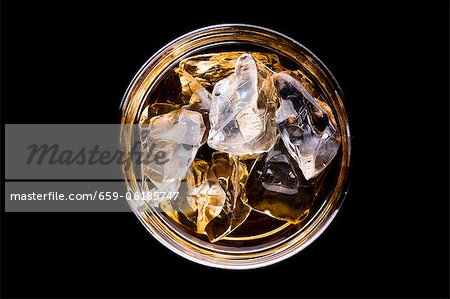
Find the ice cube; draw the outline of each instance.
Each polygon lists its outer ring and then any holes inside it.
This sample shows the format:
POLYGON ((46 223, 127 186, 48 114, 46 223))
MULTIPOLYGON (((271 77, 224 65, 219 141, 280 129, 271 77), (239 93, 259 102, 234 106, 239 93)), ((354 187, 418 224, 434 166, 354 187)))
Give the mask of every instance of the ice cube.
POLYGON ((204 87, 192 76, 183 69, 176 69, 176 71, 180 76, 180 80, 183 87, 183 93, 190 96, 189 106, 188 104, 189 109, 204 112, 208 112, 210 108, 211 102, 211 93, 204 87))
POLYGON ((270 72, 262 65, 256 62, 250 54, 243 54, 237 60, 235 66, 235 73, 217 83, 214 87, 209 118, 211 127, 208 138, 208 144, 211 148, 234 155, 250 155, 269 151, 274 144, 276 137, 276 127, 274 117, 277 101, 277 97, 270 72))
POLYGON ((304 220, 308 216, 314 200, 317 190, 318 182, 311 183, 304 178, 298 166, 296 161, 292 159, 283 142, 279 140, 271 151, 262 155, 257 159, 250 172, 247 184, 247 195, 245 198, 245 203, 255 210, 268 215, 277 219, 288 221, 292 223, 298 223, 304 220))
POLYGON ((211 242, 215 242, 228 235, 243 223, 248 216, 251 210, 248 206, 243 203, 245 195, 245 186, 248 176, 247 166, 235 156, 224 153, 217 152, 213 154, 211 165, 211 168, 226 194, 226 199, 223 207, 219 215, 213 219, 206 228, 206 232, 211 242))
POLYGON ((196 224, 197 228, 197 233, 205 233, 211 242, 216 242, 229 234, 245 221, 251 210, 248 206, 243 203, 243 197, 245 197, 245 184, 248 177, 248 173, 245 164, 236 157, 232 157, 225 153, 214 152, 211 163, 202 160, 196 159, 188 173, 187 180, 189 189, 186 201, 179 201, 179 208, 187 218, 196 224))
MULTIPOLYGON (((216 83, 234 73, 236 60, 244 53, 242 52, 224 52, 220 53, 215 53, 198 55, 187 58, 181 61, 179 65, 180 69, 185 71, 198 81, 204 87, 211 92, 216 83)), ((263 66, 275 71, 280 71, 282 70, 278 56, 274 54, 258 53, 252 52, 251 55, 256 59, 261 62, 263 66)), ((188 97, 192 96, 192 92, 188 85, 188 81, 181 77, 180 77, 182 86, 183 94, 188 97)))
POLYGON ((303 85, 294 77, 287 73, 278 73, 273 76, 274 83, 281 99, 279 108, 276 111, 276 120, 281 137, 287 149, 291 155, 297 162, 304 176, 308 180, 318 176, 334 158, 340 146, 340 135, 331 108, 324 102, 313 97, 303 85))
POLYGON ((187 183, 190 188, 187 194, 187 203, 188 209, 183 209, 182 211, 188 219, 195 222, 197 226, 197 233, 201 233, 205 232, 206 227, 214 217, 218 216, 223 208, 226 200, 226 194, 212 170, 206 161, 196 159, 192 165, 187 177, 187 183))
POLYGON ((181 108, 169 112, 165 114, 152 117, 147 120, 141 118, 141 138, 143 135, 142 146, 142 154, 143 160, 141 164, 141 171, 143 179, 143 189, 150 191, 155 190, 161 192, 177 192, 189 169, 195 157, 197 151, 200 145, 206 130, 201 113, 181 108), (147 186, 149 181, 154 186, 147 186))

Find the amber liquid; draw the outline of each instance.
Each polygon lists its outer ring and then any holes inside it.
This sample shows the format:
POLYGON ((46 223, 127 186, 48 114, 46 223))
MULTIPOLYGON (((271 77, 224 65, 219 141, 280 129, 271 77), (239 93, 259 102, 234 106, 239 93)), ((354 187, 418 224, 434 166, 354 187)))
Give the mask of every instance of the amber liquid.
MULTIPOLYGON (((279 220, 257 211, 252 210, 245 222, 225 237, 213 244, 235 247, 260 246, 288 236, 292 234, 293 230, 297 231, 306 225, 314 217, 327 201, 333 192, 339 173, 339 167, 342 154, 340 148, 334 159, 322 173, 315 183, 314 189, 315 195, 310 207, 305 215, 299 223, 293 224, 287 221, 279 220)), ((146 100, 141 107, 141 109, 155 103, 164 103, 182 106, 187 101, 180 92, 181 86, 178 75, 172 69, 166 71, 150 94, 147 94, 146 100)), ((171 226, 205 242, 209 242, 206 235, 196 233, 194 224, 186 219, 182 212, 178 212, 180 221, 176 221, 161 212, 160 216, 171 226)), ((203 144, 200 148, 195 157, 201 159, 207 162, 211 162, 212 155, 216 150, 210 148, 207 144, 203 144)), ((255 164, 255 159, 246 159, 245 162, 249 170, 255 164)), ((253 186, 246 185, 247 192, 249 193, 253 186)), ((283 65, 292 65, 292 62, 283 62, 283 65)), ((183 190, 180 190, 180 197, 184 194, 183 190)), ((213 88, 206 87, 211 93, 213 88)), ((297 65, 296 69, 302 68, 297 65)))

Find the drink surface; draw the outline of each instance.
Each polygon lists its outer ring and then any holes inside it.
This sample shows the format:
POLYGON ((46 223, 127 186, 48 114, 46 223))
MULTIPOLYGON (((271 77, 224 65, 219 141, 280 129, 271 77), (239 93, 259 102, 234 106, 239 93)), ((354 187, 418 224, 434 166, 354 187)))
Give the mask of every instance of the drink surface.
POLYGON ((148 95, 139 118, 141 143, 143 153, 150 147, 167 153, 167 162, 161 165, 150 163, 141 165, 141 189, 146 191, 180 192, 176 199, 158 202, 156 207, 172 226, 204 241, 225 246, 245 246, 267 243, 305 225, 321 207, 332 191, 337 176, 341 137, 334 113, 319 85, 304 69, 287 69, 276 54, 249 52, 220 52, 191 56, 181 61, 177 67, 169 70, 155 88, 148 95))

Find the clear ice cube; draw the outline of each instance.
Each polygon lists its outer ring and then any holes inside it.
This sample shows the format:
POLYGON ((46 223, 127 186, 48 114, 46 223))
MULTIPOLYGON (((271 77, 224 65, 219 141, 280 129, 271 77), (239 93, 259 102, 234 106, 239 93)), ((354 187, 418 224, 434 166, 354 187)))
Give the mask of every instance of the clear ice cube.
POLYGON ((308 180, 318 176, 334 158, 340 146, 340 135, 331 109, 325 102, 313 97, 303 85, 294 77, 287 73, 276 73, 273 77, 274 83, 281 98, 279 107, 276 111, 276 121, 283 141, 287 149, 291 155, 297 162, 305 178, 308 180))
POLYGON ((201 143, 206 130, 201 113, 181 108, 169 112, 161 115, 151 117, 150 119, 145 119, 146 113, 141 118, 140 124, 142 143, 142 154, 144 159, 141 164, 141 169, 143 180, 143 191, 177 192, 189 169, 201 143), (150 182, 153 186, 147 186, 150 182), (146 157, 149 161, 145 161, 146 157))
POLYGON ((271 151, 262 155, 257 159, 250 172, 247 184, 247 196, 244 198, 247 205, 255 210, 281 220, 288 221, 295 224, 304 220, 308 216, 314 200, 317 190, 318 182, 311 183, 304 178, 299 168, 297 163, 290 155, 283 142, 279 140, 271 151))
POLYGON ((263 64, 259 63, 249 54, 243 54, 236 60, 235 73, 220 81, 214 86, 209 117, 211 127, 208 138, 208 144, 211 148, 234 155, 250 155, 269 151, 276 139, 276 127, 274 119, 274 114, 277 103, 277 98, 271 74, 263 64))

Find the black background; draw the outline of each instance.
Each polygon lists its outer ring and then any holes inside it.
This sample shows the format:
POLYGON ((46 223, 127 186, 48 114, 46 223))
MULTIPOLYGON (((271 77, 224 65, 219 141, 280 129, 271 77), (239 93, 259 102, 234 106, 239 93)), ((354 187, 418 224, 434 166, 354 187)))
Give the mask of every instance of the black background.
POLYGON ((344 91, 353 136, 352 177, 350 192, 339 214, 323 235, 310 246, 292 258, 267 268, 244 271, 219 270, 200 266, 175 255, 154 240, 131 213, 63 213, 59 214, 29 213, 2 213, 1 292, 6 297, 196 297, 210 296, 233 297, 449 297, 448 144, 448 53, 448 2, 303 2, 299 5, 284 1, 263 2, 259 1, 181 2, 163 1, 157 6, 149 2, 29 2, 3 1, 1 8, 1 106, 3 123, 118 123, 121 98, 133 76, 144 62, 157 50, 175 37, 202 26, 227 22, 251 23, 274 29, 298 40, 315 53, 332 71, 344 91))

